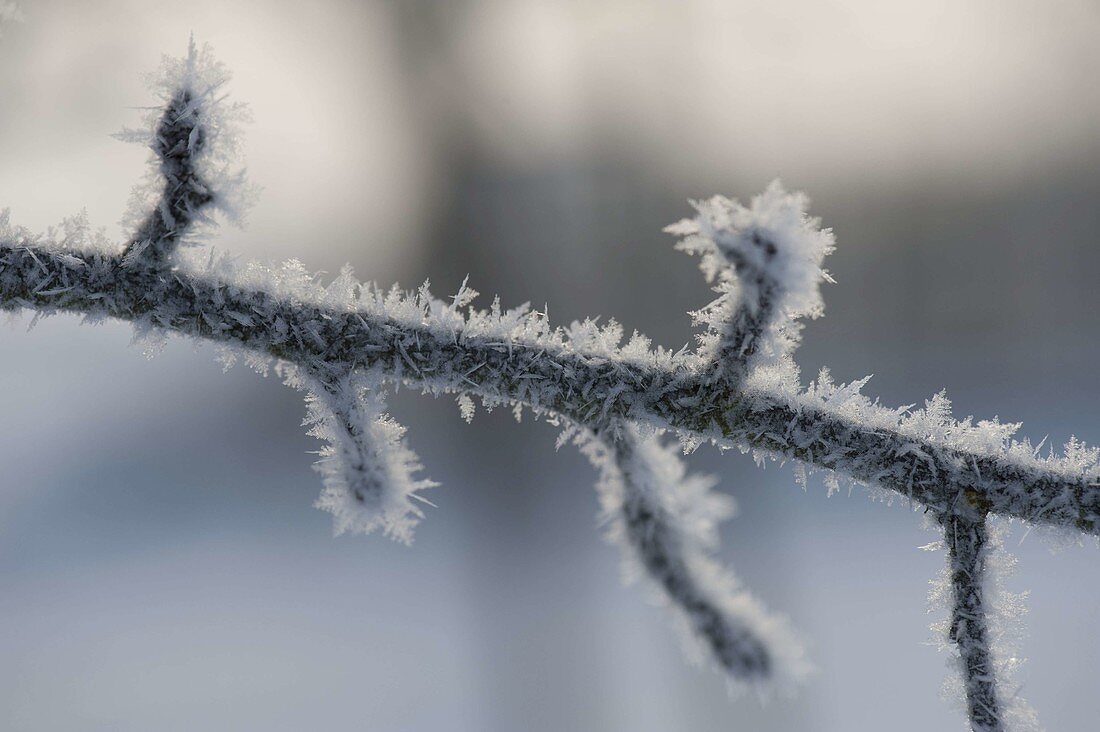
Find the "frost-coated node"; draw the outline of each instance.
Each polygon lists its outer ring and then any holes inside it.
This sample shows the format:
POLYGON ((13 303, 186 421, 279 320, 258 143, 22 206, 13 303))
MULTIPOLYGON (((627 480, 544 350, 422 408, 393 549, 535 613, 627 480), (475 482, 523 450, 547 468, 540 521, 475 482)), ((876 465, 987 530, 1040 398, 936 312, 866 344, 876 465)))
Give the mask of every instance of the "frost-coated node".
POLYGON ((0 310, 34 312, 34 319, 62 312, 130 321, 139 334, 173 333, 218 343, 227 365, 241 358, 260 371, 275 368, 289 385, 307 393, 306 426, 325 443, 317 465, 325 487, 316 505, 333 513, 336 533, 379 531, 406 543, 430 504, 420 493, 433 486, 405 441, 405 430, 386 413, 385 389, 403 386, 456 397, 462 418, 470 422, 477 407, 510 406, 518 420, 524 409, 563 427, 559 445, 573 441, 600 471, 598 490, 609 537, 621 546, 630 575, 646 577, 694 642, 727 678, 760 691, 789 689, 810 667, 787 622, 773 616, 716 561, 717 522, 733 510, 709 478, 692 475, 661 435, 674 434, 687 452, 705 443, 752 453, 756 460, 794 461, 799 479, 821 470, 831 493, 844 481, 897 497, 935 517, 948 545, 949 639, 957 653, 971 726, 984 732, 1032 722, 1024 704, 1002 683, 1016 657, 997 661, 1004 636, 990 620, 1009 615, 990 563, 988 521, 993 517, 1100 535, 1100 452, 1071 437, 1062 452, 1015 437, 1019 424, 955 419, 942 391, 917 408, 888 408, 862 394, 867 378, 839 385, 825 369, 805 388, 793 358, 803 318, 822 315, 821 282, 831 280, 821 264, 834 245, 832 233, 807 214, 808 199, 775 183, 746 206, 721 196, 695 204, 696 215, 667 229, 682 238, 677 248, 699 256, 705 279, 715 284, 719 298, 693 315, 702 332, 696 349, 667 350, 636 333, 624 341, 621 325, 589 319, 558 328, 528 306, 475 308, 476 293, 464 283, 454 298, 437 299, 426 284, 411 292, 359 282, 347 267, 327 286, 295 259, 274 268, 180 247, 208 231, 213 210, 237 219, 250 193, 236 155, 243 109, 224 95, 228 72, 193 41, 185 58, 167 59, 153 82, 162 104, 150 113, 145 129, 120 134, 152 149, 150 176, 131 201, 130 241, 114 244, 78 215, 39 235, 11 224, 7 211, 0 213, 0 310))

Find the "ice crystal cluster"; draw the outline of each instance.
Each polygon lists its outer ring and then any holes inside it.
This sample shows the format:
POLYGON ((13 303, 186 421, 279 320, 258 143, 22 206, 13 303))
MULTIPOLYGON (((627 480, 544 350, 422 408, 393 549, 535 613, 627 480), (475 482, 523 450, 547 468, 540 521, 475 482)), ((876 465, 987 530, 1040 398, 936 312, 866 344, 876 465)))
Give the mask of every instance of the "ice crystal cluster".
POLYGON ((627 340, 615 320, 600 327, 593 319, 557 328, 528 306, 474 308, 477 293, 465 285, 452 298, 438 299, 425 286, 410 292, 358 282, 347 268, 326 286, 297 260, 273 267, 208 256, 192 245, 209 227, 214 212, 236 217, 249 189, 235 160, 241 107, 225 97, 226 70, 193 43, 186 58, 167 60, 153 82, 162 103, 143 129, 121 133, 151 149, 151 175, 134 197, 129 218, 133 239, 114 245, 78 216, 40 235, 12 225, 6 212, 0 219, 0 308, 43 316, 60 312, 131 321, 140 334, 175 333, 218 343, 227 365, 241 358, 259 370, 275 369, 289 385, 306 393, 308 431, 326 443, 317 466, 325 487, 316 505, 334 514, 336 532, 381 532, 408 543, 424 514, 430 482, 405 440, 405 430, 386 413, 385 391, 398 385, 456 397, 462 418, 473 419, 476 399, 486 408, 506 406, 550 420, 564 429, 558 444, 575 443, 597 468, 599 493, 609 538, 622 548, 629 574, 647 579, 710 662, 734 683, 760 690, 789 688, 806 674, 808 663, 794 633, 714 560, 717 522, 733 513, 731 500, 713 490, 713 479, 688 474, 671 434, 686 452, 706 443, 752 453, 757 460, 793 461, 801 476, 822 470, 831 491, 844 480, 921 505, 944 536, 948 569, 940 587, 950 614, 942 633, 956 659, 968 716, 973 729, 994 732, 1031 716, 1003 678, 1015 660, 1001 649, 988 568, 995 558, 989 515, 1100 535, 1100 454, 1072 438, 1061 454, 1014 437, 1020 425, 955 419, 942 392, 920 407, 888 408, 860 393, 865 380, 836 385, 826 370, 804 389, 793 356, 804 318, 822 314, 823 259, 835 246, 832 233, 806 214, 808 199, 775 183, 745 206, 721 196, 695 204, 695 215, 670 227, 682 250, 696 256, 719 297, 694 315, 701 329, 696 349, 666 350, 634 332, 627 340))

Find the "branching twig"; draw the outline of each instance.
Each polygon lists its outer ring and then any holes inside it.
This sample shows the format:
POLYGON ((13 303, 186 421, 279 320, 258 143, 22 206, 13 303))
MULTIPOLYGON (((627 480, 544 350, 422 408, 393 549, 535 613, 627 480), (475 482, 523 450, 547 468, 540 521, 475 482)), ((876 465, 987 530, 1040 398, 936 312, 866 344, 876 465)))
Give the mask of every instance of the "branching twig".
MULTIPOLYGON (((650 422, 697 439, 755 448, 885 487, 937 511, 947 511, 960 497, 979 509, 1020 520, 1100 534, 1100 491, 1094 457, 1072 440, 1069 454, 1041 460, 1026 443, 970 450, 954 445, 949 434, 919 434, 918 421, 901 419, 892 427, 861 421, 844 409, 852 404, 818 392, 788 393, 754 389, 739 394, 722 385, 711 385, 695 360, 659 351, 633 357, 588 350, 570 343, 566 333, 543 333, 543 339, 467 333, 464 317, 442 331, 431 317, 431 303, 416 296, 400 297, 400 306, 425 317, 399 318, 376 307, 392 299, 365 286, 357 293, 359 309, 323 305, 324 292, 314 293, 317 302, 302 301, 299 293, 280 294, 275 271, 261 274, 273 284, 269 290, 180 269, 167 274, 145 266, 126 266, 120 254, 66 250, 23 231, 9 231, 0 241, 0 304, 6 309, 31 309, 41 313, 70 312, 129 321, 203 339, 246 347, 295 364, 339 363, 353 369, 378 369, 390 379, 441 391, 466 392, 493 400, 521 402, 531 408, 586 423, 594 402, 611 415, 650 422)), ((473 323, 484 329, 480 316, 473 323)))
POLYGON ((0 220, 0 309, 79 313, 218 342, 281 366, 290 384, 311 391, 309 419, 315 434, 329 441, 321 465, 326 487, 319 504, 336 515, 338 529, 385 531, 407 541, 420 515, 412 501, 431 483, 411 477, 420 465, 402 441, 404 430, 385 415, 380 389, 388 383, 459 394, 464 416, 472 416, 474 395, 490 406, 506 403, 564 422, 601 469, 613 532, 710 649, 718 666, 743 681, 790 677, 805 664, 782 624, 774 622, 706 556, 723 504, 657 441, 662 430, 675 432, 688 449, 707 441, 805 465, 897 492, 942 517, 952 555, 953 630, 966 669, 971 718, 976 729, 1001 730, 980 587, 987 513, 1100 535, 1100 468, 1097 452, 1072 439, 1062 455, 1040 456, 1028 441, 1012 438, 1019 425, 954 420, 942 393, 917 410, 886 408, 859 393, 866 380, 836 387, 826 373, 804 390, 791 356, 801 329, 797 318, 821 314, 820 281, 830 279, 820 264, 833 245, 832 234, 806 215, 806 199, 775 184, 746 207, 721 197, 697 204, 698 216, 669 228, 683 238, 679 248, 700 255, 707 280, 717 280, 718 300, 695 314, 705 328, 697 351, 670 353, 636 334, 623 346, 617 323, 601 328, 591 321, 553 329, 537 311, 466 308, 476 294, 464 286, 451 303, 438 300, 425 287, 412 294, 358 283, 347 269, 325 289, 296 262, 277 269, 190 261, 178 247, 212 207, 226 209, 234 177, 226 173, 229 122, 217 91, 227 75, 192 46, 188 60, 166 64, 164 110, 147 134, 126 133, 151 145, 160 179, 157 202, 137 215, 137 235, 122 249, 90 236, 84 224, 38 236, 0 220))

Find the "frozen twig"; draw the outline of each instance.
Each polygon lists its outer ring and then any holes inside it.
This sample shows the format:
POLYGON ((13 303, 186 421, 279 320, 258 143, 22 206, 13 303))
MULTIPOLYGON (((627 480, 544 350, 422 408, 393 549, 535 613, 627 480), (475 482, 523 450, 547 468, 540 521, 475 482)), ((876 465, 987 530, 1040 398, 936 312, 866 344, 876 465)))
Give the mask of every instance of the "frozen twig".
POLYGON ((968 713, 975 732, 1001 732, 1005 729, 997 693, 997 683, 990 645, 990 635, 987 619, 987 603, 984 589, 988 548, 988 535, 985 517, 953 513, 940 518, 948 551, 951 613, 948 635, 958 649, 960 668, 963 678, 968 713))
POLYGON ((808 201, 803 194, 788 194, 776 181, 748 208, 721 196, 695 203, 698 215, 668 227, 665 231, 686 237, 677 245, 680 250, 701 256, 701 267, 708 282, 717 281, 718 299, 694 314, 696 323, 707 327, 708 333, 701 337, 700 354, 711 362, 709 372, 714 382, 723 382, 736 391, 753 366, 778 363, 791 354, 798 342, 801 316, 817 317, 824 311, 818 288, 820 280, 832 281, 821 267, 823 258, 834 249, 831 232, 807 225, 805 211, 808 201))
POLYGON ((193 337, 245 347, 288 362, 311 365, 320 362, 382 371, 384 379, 523 405, 585 424, 605 409, 606 414, 658 425, 691 439, 760 450, 885 487, 941 513, 961 499, 984 511, 1039 524, 1069 527, 1094 535, 1100 533, 1100 475, 1095 450, 1071 439, 1064 454, 1041 457, 1028 442, 1011 440, 1015 424, 950 422, 941 397, 934 398, 923 411, 886 410, 855 391, 819 381, 806 391, 790 392, 785 374, 763 373, 741 393, 711 382, 696 356, 639 348, 640 339, 607 350, 546 325, 536 312, 473 311, 468 315, 440 309, 426 291, 408 294, 359 286, 336 306, 325 302, 329 292, 296 272, 296 262, 278 270, 251 265, 227 277, 228 267, 201 272, 180 266, 167 276, 147 265, 127 266, 121 253, 77 248, 6 225, 0 234, 0 306, 7 310, 30 309, 43 314, 70 312, 124 320, 193 337))
POLYGON ((475 397, 488 406, 506 404, 563 422, 601 469, 601 493, 614 536, 684 618, 724 672, 754 685, 799 677, 805 664, 784 624, 771 618, 710 559, 714 524, 729 508, 657 440, 668 430, 689 449, 706 442, 826 471, 830 487, 840 478, 888 489, 942 517, 951 550, 955 612, 951 630, 964 660, 972 723, 977 730, 1001 730, 980 589, 986 514, 1100 535, 1100 453, 1071 437, 1063 453, 1043 455, 1027 440, 1014 439, 1020 425, 955 419, 942 392, 917 409, 884 407, 860 393, 866 379, 836 386, 826 370, 805 389, 792 357, 803 318, 821 315, 822 258, 833 249, 833 235, 806 214, 807 199, 774 184, 747 206, 720 197, 696 204, 697 215, 670 227, 685 251, 699 255, 707 281, 717 281, 718 300, 694 314, 703 328, 697 350, 669 351, 636 334, 625 342, 615 321, 601 327, 591 320, 556 329, 539 311, 470 308, 476 293, 465 286, 450 302, 435 298, 426 286, 409 293, 358 282, 347 269, 325 288, 296 261, 276 268, 211 259, 201 262, 179 247, 212 212, 237 213, 243 177, 234 169, 234 120, 240 109, 224 102, 225 70, 192 45, 187 59, 167 61, 158 82, 164 104, 145 131, 123 133, 154 151, 154 176, 132 206, 133 239, 121 247, 107 242, 78 218, 42 235, 0 221, 0 308, 129 320, 137 329, 170 332, 221 343, 263 368, 276 364, 291 385, 308 392, 311 433, 328 441, 319 465, 326 487, 318 504, 334 513, 337 530, 382 531, 408 542, 429 482, 414 477, 420 464, 404 442, 404 429, 387 417, 381 389, 394 384, 459 395, 463 417, 472 417, 475 397))
POLYGON ((307 392, 307 417, 304 423, 310 427, 309 434, 327 442, 316 467, 323 477, 325 488, 315 505, 334 514, 335 532, 370 533, 380 527, 385 534, 405 543, 411 543, 414 527, 424 515, 418 503, 432 505, 418 493, 434 487, 437 483, 415 476, 422 468, 416 455, 404 443, 405 428, 388 416, 380 381, 368 375, 339 370, 335 373, 306 372, 300 368, 285 365, 282 370, 287 385, 307 392))
POLYGON ((650 427, 614 422, 598 436, 578 432, 577 443, 600 472, 599 491, 611 539, 622 546, 630 575, 643 573, 682 620, 695 644, 706 652, 714 665, 732 678, 759 687, 766 681, 787 690, 809 670, 800 645, 783 620, 769 616, 757 600, 710 556, 717 547, 716 523, 734 513, 733 501, 712 491, 714 478, 689 474, 675 450, 665 447, 650 427))
POLYGON ((170 266, 169 259, 187 237, 194 235, 199 225, 208 222, 211 209, 220 210, 233 218, 239 216, 239 199, 248 195, 248 187, 243 184, 243 172, 230 173, 228 169, 236 155, 236 123, 244 114, 243 106, 227 104, 223 87, 230 77, 222 64, 214 60, 208 48, 199 48, 192 37, 187 56, 181 59, 165 57, 160 74, 151 81, 164 101, 163 108, 155 108, 147 117, 145 129, 126 129, 114 136, 119 139, 146 145, 153 152, 151 174, 146 183, 135 191, 128 222, 137 229, 123 252, 127 263, 141 262, 153 266, 170 266))

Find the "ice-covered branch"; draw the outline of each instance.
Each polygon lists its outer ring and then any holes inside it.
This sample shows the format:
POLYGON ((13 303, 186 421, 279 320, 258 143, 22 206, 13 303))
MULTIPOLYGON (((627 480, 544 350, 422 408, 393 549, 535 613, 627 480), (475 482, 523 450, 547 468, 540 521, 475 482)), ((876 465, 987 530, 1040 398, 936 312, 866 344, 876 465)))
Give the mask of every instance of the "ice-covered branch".
POLYGON ((379 528, 387 535, 405 543, 411 543, 414 527, 424 516, 416 502, 432 505, 418 493, 436 486, 433 481, 415 477, 422 467, 416 455, 405 444, 405 428, 386 414, 386 404, 379 379, 338 369, 336 373, 308 372, 301 367, 288 366, 283 369, 284 380, 290 386, 306 392, 307 414, 305 424, 310 427, 309 434, 326 442, 316 467, 323 477, 324 489, 315 506, 333 513, 336 533, 370 533, 379 528))
POLYGON ((600 472, 598 488, 610 538, 622 547, 629 575, 645 574, 681 619, 691 635, 716 666, 735 679, 758 686, 763 683, 789 687, 809 670, 800 645, 783 620, 769 616, 758 601, 709 555, 717 548, 716 523, 734 513, 732 500, 713 491, 714 478, 689 474, 675 450, 664 446, 651 428, 615 421, 599 437, 583 432, 576 434, 582 450, 600 472))
POLYGON ((951 595, 951 612, 949 636, 956 646, 959 656, 960 671, 963 677, 968 713, 975 732, 1003 732, 1002 712, 997 693, 997 683, 990 645, 990 636, 987 620, 987 605, 984 588, 989 539, 985 516, 972 517, 959 514, 950 514, 941 518, 948 554, 951 595))
POLYGON ((160 168, 165 180, 163 193, 155 209, 150 212, 125 252, 132 257, 145 256, 151 261, 162 262, 174 251, 179 240, 187 231, 194 220, 213 199, 209 187, 194 168, 195 158, 201 154, 206 142, 206 133, 197 117, 198 106, 193 90, 183 88, 168 104, 156 133, 154 150, 160 161, 160 168))
POLYGON ((937 395, 923 410, 887 409, 859 394, 857 383, 838 387, 823 379, 800 391, 792 391, 785 372, 767 368, 749 378, 742 393, 711 382, 695 356, 652 348, 639 336, 620 346, 550 327, 540 315, 523 309, 456 312, 424 292, 408 293, 355 284, 338 293, 321 287, 294 262, 281 270, 252 265, 233 270, 227 265, 181 265, 167 276, 143 266, 129 266, 103 242, 52 240, 10 226, 0 229, 0 307, 10 310, 26 308, 41 314, 68 312, 120 319, 189 336, 239 346, 297 364, 337 363, 353 369, 377 368, 386 378, 436 391, 463 392, 500 403, 517 401, 542 413, 557 413, 583 424, 608 414, 666 427, 689 439, 760 450, 770 456, 796 460, 893 491, 942 513, 960 499, 986 511, 1031 522, 1072 528, 1100 535, 1100 472, 1096 450, 1071 439, 1064 453, 1044 457, 1029 442, 1012 439, 1018 425, 952 420, 946 399, 937 395))
POLYGON ((592 319, 560 329, 526 306, 504 311, 497 300, 485 311, 469 306, 477 294, 465 286, 448 302, 434 297, 426 286, 409 293, 358 282, 347 268, 326 288, 296 260, 277 268, 192 256, 181 247, 214 208, 233 215, 244 187, 233 158, 235 106, 224 102, 225 70, 193 45, 186 59, 168 59, 157 82, 164 106, 151 114, 148 132, 126 132, 123 138, 146 141, 154 151, 152 176, 131 207, 135 236, 122 246, 110 243, 79 217, 41 235, 13 226, 0 214, 0 310, 31 309, 38 316, 64 312, 129 321, 140 331, 170 332, 224 344, 262 368, 277 366, 292 386, 306 391, 310 432, 328 442, 318 466, 326 484, 318 505, 334 513, 337 530, 381 530, 406 542, 421 515, 416 502, 431 482, 415 477, 421 466, 404 442, 404 429, 386 415, 382 388, 394 384, 459 395, 464 417, 472 414, 474 398, 564 421, 602 471, 601 494, 615 535, 731 677, 754 682, 798 677, 804 663, 784 624, 773 620, 710 559, 714 523, 728 511, 703 479, 688 477, 681 462, 657 441, 662 431, 674 432, 688 450, 706 442, 825 471, 831 489, 840 478, 893 491, 942 519, 951 551, 955 611, 951 632, 961 652, 975 729, 1001 729, 980 585, 986 542, 984 517, 993 514, 1100 535, 1100 452, 1072 438, 1059 456, 1014 437, 1020 425, 952 418, 947 396, 938 393, 920 409, 884 407, 860 393, 866 379, 837 386, 825 370, 805 389, 792 357, 803 318, 821 315, 822 258, 833 249, 833 236, 806 213, 807 199, 774 184, 745 207, 724 197, 697 204, 697 216, 669 228, 684 239, 678 247, 699 256, 706 279, 717 282, 718 300, 695 314, 704 329, 697 350, 668 351, 636 333, 624 344, 617 322, 600 327, 592 319))
POLYGON ((195 226, 209 220, 208 209, 217 208, 233 217, 239 216, 239 200, 248 189, 243 184, 243 171, 229 173, 228 169, 236 155, 236 125, 244 110, 241 104, 228 104, 223 88, 231 76, 223 65, 214 60, 208 48, 199 48, 192 38, 186 58, 165 58, 159 75, 152 81, 164 101, 163 108, 154 108, 148 116, 146 129, 127 129, 115 135, 117 139, 147 145, 153 153, 151 174, 145 184, 135 191, 128 217, 137 230, 124 251, 128 261, 142 260, 148 264, 165 264, 184 238, 194 233, 195 226))
POLYGON ((699 215, 665 228, 667 232, 685 237, 676 248, 701 257, 701 267, 708 282, 715 282, 719 298, 694 314, 696 324, 706 326, 706 332, 700 336, 700 355, 711 362, 710 373, 714 381, 724 381, 735 390, 753 367, 783 361, 796 347, 801 326, 796 320, 802 316, 817 317, 824 311, 818 284, 832 279, 821 266, 824 257, 835 248, 831 231, 819 229, 818 221, 806 217, 807 198, 802 194, 788 194, 776 180, 747 207, 720 195, 694 204, 699 215))

